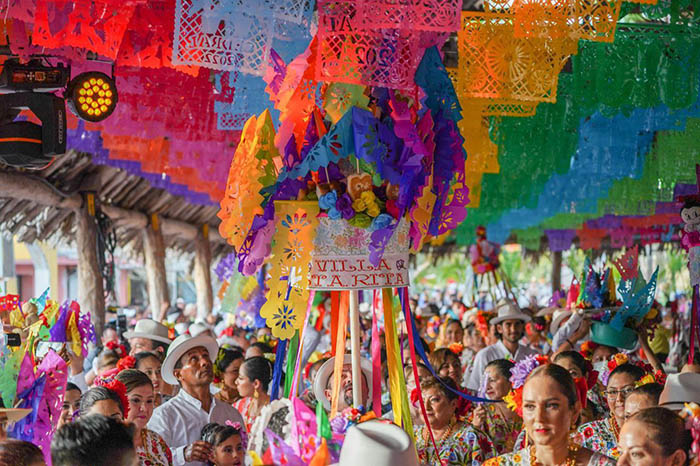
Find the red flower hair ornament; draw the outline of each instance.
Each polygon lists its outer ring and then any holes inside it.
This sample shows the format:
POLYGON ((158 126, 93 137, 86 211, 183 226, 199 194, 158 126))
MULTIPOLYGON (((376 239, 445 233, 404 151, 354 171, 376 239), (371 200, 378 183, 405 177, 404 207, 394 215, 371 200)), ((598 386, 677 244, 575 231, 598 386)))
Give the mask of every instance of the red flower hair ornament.
POLYGON ((125 420, 128 416, 129 410, 129 402, 126 393, 127 393, 125 385, 120 381, 115 379, 109 382, 99 381, 95 384, 98 386, 101 386, 110 390, 117 394, 120 400, 123 410, 123 417, 125 420))
POLYGON ((135 367, 136 361, 134 357, 130 355, 123 357, 118 360, 116 367, 118 370, 120 372, 127 369, 132 369, 135 367))
POLYGON ((105 348, 106 348, 113 351, 117 353, 117 355, 121 358, 127 356, 127 352, 125 347, 117 341, 111 340, 113 341, 110 341, 105 344, 105 348))

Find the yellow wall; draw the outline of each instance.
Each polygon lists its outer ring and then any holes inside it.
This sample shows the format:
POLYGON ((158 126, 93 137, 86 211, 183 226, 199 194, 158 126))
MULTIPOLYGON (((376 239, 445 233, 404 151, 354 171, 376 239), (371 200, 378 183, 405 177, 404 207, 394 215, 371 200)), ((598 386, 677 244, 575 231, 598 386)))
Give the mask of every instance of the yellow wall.
MULTIPOLYGON (((51 296, 58 296, 59 285, 58 266, 58 257, 57 250, 44 242, 39 242, 39 246, 46 258, 49 268, 50 276, 51 296)), ((18 242, 15 238, 14 243, 14 253, 15 261, 32 261, 29 251, 24 243, 18 242)), ((17 287, 17 282, 16 278, 11 278, 7 283, 7 292, 11 294, 15 294, 18 292, 17 287)))

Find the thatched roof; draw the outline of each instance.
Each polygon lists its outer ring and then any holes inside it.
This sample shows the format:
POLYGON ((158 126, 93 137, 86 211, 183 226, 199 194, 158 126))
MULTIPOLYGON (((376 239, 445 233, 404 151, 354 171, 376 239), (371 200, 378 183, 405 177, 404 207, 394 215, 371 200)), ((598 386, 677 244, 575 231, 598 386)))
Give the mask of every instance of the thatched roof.
MULTIPOLYGON (((0 165, 0 175, 11 174, 16 182, 14 187, 0 187, 0 232, 16 236, 22 242, 46 241, 55 244, 73 244, 76 236, 75 225, 75 206, 80 204, 79 191, 95 191, 98 204, 108 210, 110 206, 123 209, 137 216, 156 214, 174 226, 192 229, 201 227, 205 223, 209 225, 213 257, 232 251, 218 235, 218 206, 206 206, 193 204, 181 196, 176 196, 162 189, 152 187, 148 181, 118 168, 93 164, 91 154, 70 151, 57 157, 51 165, 41 170, 24 170, 0 165), (33 195, 37 188, 49 195, 50 199, 66 200, 61 206, 53 205, 40 195, 33 195)), ((128 252, 140 253, 142 245, 142 228, 118 220, 114 225, 118 245, 128 252)), ((179 233, 177 228, 164 229, 163 233, 166 247, 183 252, 194 251, 194 241, 179 233)))

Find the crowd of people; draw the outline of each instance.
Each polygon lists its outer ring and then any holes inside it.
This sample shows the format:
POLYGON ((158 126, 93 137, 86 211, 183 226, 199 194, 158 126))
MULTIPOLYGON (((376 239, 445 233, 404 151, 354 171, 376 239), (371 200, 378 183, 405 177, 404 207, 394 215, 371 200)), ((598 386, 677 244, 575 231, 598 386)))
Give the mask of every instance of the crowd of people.
MULTIPOLYGON (((640 332, 636 349, 626 350, 589 340, 590 320, 577 308, 552 307, 541 309, 522 308, 506 299, 490 311, 469 308, 458 299, 443 307, 410 299, 418 333, 411 346, 405 321, 399 320, 400 349, 413 432, 407 441, 416 452, 409 463, 395 463, 400 451, 385 452, 387 464, 454 465, 687 465, 699 447, 700 432, 690 427, 700 424, 700 364, 670 365, 669 322, 662 320, 657 328, 640 332), (423 349, 427 359, 416 358, 414 345, 423 349), (667 339, 659 344, 657 334, 667 339)), ((275 384, 282 385, 285 377, 275 378, 275 340, 268 329, 241 329, 223 319, 180 326, 181 334, 153 319, 141 318, 120 334, 114 321, 107 324, 96 347, 84 359, 68 355, 70 373, 50 451, 52 465, 209 465, 280 464, 268 450, 273 440, 251 441, 267 436, 275 417, 275 384)), ((363 438, 400 437, 390 424, 393 419, 384 335, 381 331, 381 364, 372 358, 372 313, 362 314, 362 387, 353 387, 351 356, 347 353, 341 366, 331 354, 329 330, 320 324, 305 333, 297 395, 310 411, 348 417, 349 410, 360 411, 352 425, 364 429, 346 436, 337 464, 378 464, 378 448, 391 450, 402 442, 369 442, 365 458, 361 449, 345 453, 363 438), (381 365, 381 412, 371 411, 376 370, 381 365), (336 410, 331 407, 335 370, 342 366, 336 410), (359 391, 363 406, 353 406, 353 390, 359 391)), ((30 443, 8 438, 0 443, 0 465, 41 465, 46 461, 40 449, 30 443)), ((4 409, 4 433, 16 412, 4 409)))

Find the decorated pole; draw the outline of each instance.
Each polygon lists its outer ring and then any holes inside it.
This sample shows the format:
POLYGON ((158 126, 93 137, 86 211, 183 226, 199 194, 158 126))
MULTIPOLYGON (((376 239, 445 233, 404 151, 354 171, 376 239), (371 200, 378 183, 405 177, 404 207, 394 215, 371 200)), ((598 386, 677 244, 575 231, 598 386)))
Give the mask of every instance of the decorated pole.
POLYGON ((352 376, 353 406, 358 407, 363 404, 362 399, 362 375, 360 357, 360 342, 359 307, 359 290, 351 290, 349 294, 350 331, 351 345, 352 376))

